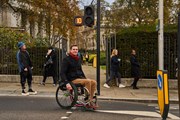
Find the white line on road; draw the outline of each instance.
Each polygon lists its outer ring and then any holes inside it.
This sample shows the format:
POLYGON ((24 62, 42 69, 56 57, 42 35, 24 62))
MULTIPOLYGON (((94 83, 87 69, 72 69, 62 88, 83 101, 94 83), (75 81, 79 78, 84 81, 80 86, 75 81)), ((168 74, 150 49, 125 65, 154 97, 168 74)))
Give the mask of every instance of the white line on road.
MULTIPOLYGON (((112 113, 121 114, 136 115, 141 116, 154 117, 161 118, 161 115, 156 112, 152 112, 142 111, 117 111, 103 110, 96 110, 97 112, 112 113)), ((180 118, 174 115, 169 113, 168 116, 169 118, 174 119, 180 119, 180 118)))
MULTIPOLYGON (((168 117, 175 120, 180 120, 180 118, 170 113, 168 113, 168 117)), ((159 112, 161 111, 157 110, 158 113, 161 113, 159 112)))
POLYGON ((65 120, 63 119, 68 119, 68 117, 64 116, 60 118, 62 119, 65 120))
POLYGON ((180 118, 170 113, 168 113, 168 117, 176 120, 180 120, 180 118))
POLYGON ((116 111, 102 110, 95 110, 98 112, 113 113, 122 114, 137 115, 142 116, 157 117, 161 117, 160 114, 156 113, 157 112, 153 112, 139 111, 116 111))

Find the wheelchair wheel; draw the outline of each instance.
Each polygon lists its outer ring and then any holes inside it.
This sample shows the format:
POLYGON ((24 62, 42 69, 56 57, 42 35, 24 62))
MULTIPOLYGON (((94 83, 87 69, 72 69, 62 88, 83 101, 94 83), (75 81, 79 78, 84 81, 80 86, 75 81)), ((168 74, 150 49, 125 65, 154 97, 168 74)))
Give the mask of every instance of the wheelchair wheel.
POLYGON ((82 91, 78 90, 78 93, 80 93, 78 96, 78 100, 77 101, 79 104, 86 104, 87 101, 89 99, 89 92, 88 89, 86 87, 83 87, 83 94, 82 91), (80 92, 81 92, 81 93, 80 92))
POLYGON ((56 93, 56 100, 58 104, 61 108, 68 109, 74 106, 76 103, 78 96, 77 92, 77 88, 75 87, 76 86, 70 83, 72 87, 72 91, 70 91, 66 89, 64 89, 62 90, 60 86, 57 88, 56 93))

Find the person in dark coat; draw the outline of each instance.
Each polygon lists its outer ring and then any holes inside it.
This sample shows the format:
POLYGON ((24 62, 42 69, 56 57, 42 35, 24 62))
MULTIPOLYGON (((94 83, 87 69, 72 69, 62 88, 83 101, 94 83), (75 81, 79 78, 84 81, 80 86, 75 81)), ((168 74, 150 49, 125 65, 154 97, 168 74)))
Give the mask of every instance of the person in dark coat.
POLYGON ((57 65, 57 59, 55 49, 53 47, 50 47, 49 46, 48 51, 46 55, 46 60, 44 66, 43 81, 41 83, 42 85, 46 85, 45 84, 47 77, 52 76, 53 78, 53 86, 56 86, 57 82, 57 73, 56 75, 57 71, 56 69, 57 65))
POLYGON ((103 86, 107 88, 111 88, 110 87, 108 84, 114 77, 118 83, 117 84, 118 87, 121 88, 125 87, 121 82, 121 75, 119 71, 120 67, 120 62, 121 60, 118 56, 118 50, 117 49, 113 49, 111 56, 111 62, 110 73, 110 77, 103 86))
POLYGON ((22 90, 22 95, 26 96, 32 94, 37 94, 37 91, 33 91, 32 88, 32 71, 33 67, 28 51, 26 49, 26 45, 22 42, 18 42, 18 45, 17 45, 19 49, 19 51, 17 53, 16 58, 17 56, 17 61, 20 75, 20 79, 22 90), (26 78, 27 80, 28 85, 29 89, 28 92, 25 92, 25 88, 26 78))
POLYGON ((130 60, 131 64, 131 75, 134 79, 133 83, 130 85, 134 88, 132 89, 140 89, 137 87, 137 83, 140 77, 140 65, 136 57, 136 51, 133 49, 132 48, 130 60))
POLYGON ((80 59, 78 55, 78 46, 76 45, 72 45, 70 48, 69 56, 67 56, 64 58, 61 66, 61 70, 60 74, 61 78, 61 82, 64 82, 66 84, 66 88, 69 90, 72 90, 72 88, 70 84, 68 83, 71 82, 75 84, 80 84, 84 86, 88 89, 89 93, 89 97, 88 99, 90 102, 90 107, 95 108, 93 107, 97 107, 97 105, 94 105, 93 100, 95 94, 97 83, 95 80, 91 79, 87 79, 82 69, 82 67, 80 59))

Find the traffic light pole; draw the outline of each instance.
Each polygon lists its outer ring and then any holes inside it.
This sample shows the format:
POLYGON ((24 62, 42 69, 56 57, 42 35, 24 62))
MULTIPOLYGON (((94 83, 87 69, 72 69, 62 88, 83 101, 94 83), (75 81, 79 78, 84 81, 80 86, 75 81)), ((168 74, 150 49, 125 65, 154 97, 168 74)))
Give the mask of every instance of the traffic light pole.
POLYGON ((97 47, 96 45, 97 49, 97 65, 96 70, 97 68, 96 73, 96 75, 97 79, 96 77, 97 83, 97 91, 99 96, 100 94, 100 0, 97 0, 97 47))
MULTIPOLYGON (((180 12, 179 14, 178 12, 178 46, 177 44, 178 48, 177 52, 178 56, 178 96, 180 102, 180 12)), ((180 107, 180 103, 179 101, 179 109, 180 107)), ((180 114, 180 108, 179 110, 179 116, 180 114)))

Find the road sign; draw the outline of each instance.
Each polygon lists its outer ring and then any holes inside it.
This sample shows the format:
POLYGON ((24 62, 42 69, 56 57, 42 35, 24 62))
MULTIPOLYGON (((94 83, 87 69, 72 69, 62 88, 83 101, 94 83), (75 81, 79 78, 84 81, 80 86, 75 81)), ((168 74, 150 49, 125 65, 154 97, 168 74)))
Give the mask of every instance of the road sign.
POLYGON ((163 80, 162 82, 162 78, 161 74, 158 74, 158 87, 161 91, 163 86, 162 85, 163 80))
POLYGON ((167 118, 169 109, 169 91, 168 78, 167 71, 158 70, 157 73, 157 80, 158 96, 158 103, 160 111, 161 117, 162 115, 163 120, 167 118))

